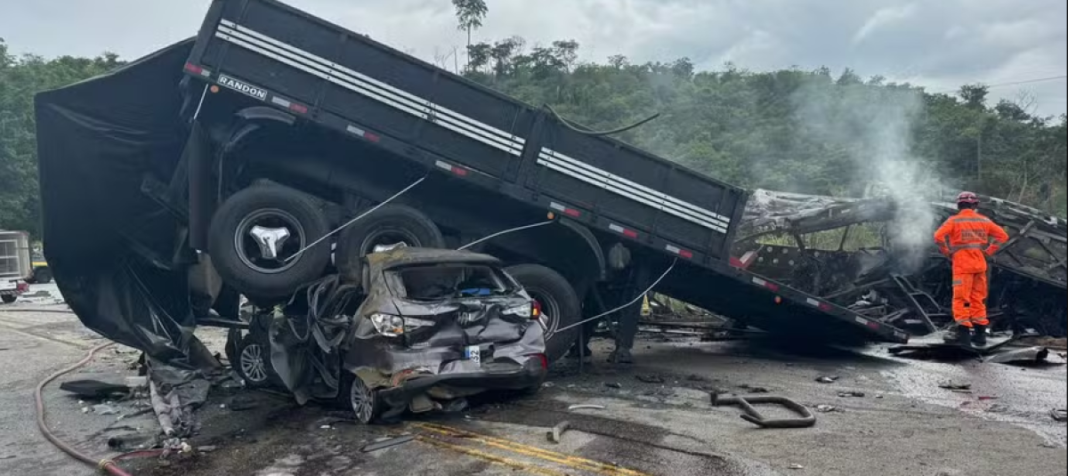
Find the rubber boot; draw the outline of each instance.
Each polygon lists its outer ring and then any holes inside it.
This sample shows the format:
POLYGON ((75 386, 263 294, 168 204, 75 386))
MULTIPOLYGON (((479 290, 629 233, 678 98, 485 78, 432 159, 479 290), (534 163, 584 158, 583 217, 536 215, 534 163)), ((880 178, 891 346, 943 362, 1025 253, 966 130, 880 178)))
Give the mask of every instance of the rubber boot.
POLYGON ((983 347, 987 346, 988 343, 987 338, 987 326, 979 325, 974 325, 974 333, 972 337, 972 343, 974 346, 983 347))
POLYGON ((951 344, 955 344, 967 347, 971 347, 972 337, 971 333, 972 329, 970 327, 962 326, 957 326, 946 334, 944 338, 945 342, 951 344))

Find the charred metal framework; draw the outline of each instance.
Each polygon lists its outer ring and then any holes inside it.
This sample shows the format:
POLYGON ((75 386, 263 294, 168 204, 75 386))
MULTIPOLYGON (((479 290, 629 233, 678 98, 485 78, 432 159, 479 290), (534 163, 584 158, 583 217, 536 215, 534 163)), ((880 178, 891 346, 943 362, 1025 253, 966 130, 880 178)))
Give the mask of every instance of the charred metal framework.
MULTIPOLYGON (((747 209, 742 232, 748 234, 737 241, 734 252, 748 270, 814 294, 870 318, 907 329, 919 335, 932 333, 952 323, 949 310, 952 297, 950 262, 938 253, 933 242, 921 249, 902 247, 888 232, 898 218, 902 204, 884 198, 861 200, 758 191, 747 209), (865 240, 854 239, 858 231, 867 235, 865 240)), ((1020 331, 1030 329, 1046 335, 1064 336, 1066 332, 1066 235, 1068 231, 1065 220, 1014 202, 983 196, 981 212, 1006 229, 1012 239, 991 259, 991 313, 996 325, 1020 331)), ((934 217, 933 227, 957 213, 952 194, 946 194, 943 200, 927 202, 924 216, 934 217)), ((934 227, 920 230, 922 236, 933 236, 934 227)))

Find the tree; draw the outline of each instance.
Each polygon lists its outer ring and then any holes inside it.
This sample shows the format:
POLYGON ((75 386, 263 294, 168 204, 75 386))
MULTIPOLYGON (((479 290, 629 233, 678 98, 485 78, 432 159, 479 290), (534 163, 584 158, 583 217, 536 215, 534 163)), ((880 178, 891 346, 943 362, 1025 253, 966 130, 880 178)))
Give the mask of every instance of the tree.
POLYGON ((959 95, 967 107, 973 109, 984 109, 986 106, 986 101, 989 94, 989 87, 981 84, 973 84, 969 85, 965 85, 960 88, 959 95))
POLYGON ((578 50, 580 46, 578 42, 574 40, 567 40, 565 41, 557 41, 553 42, 553 47, 552 51, 553 55, 564 67, 569 73, 577 61, 578 57, 578 50))
POLYGON ((488 8, 484 0, 453 0, 453 4, 455 8, 458 21, 458 29, 467 33, 467 46, 470 47, 472 43, 472 31, 482 27, 484 18, 488 12, 488 8))

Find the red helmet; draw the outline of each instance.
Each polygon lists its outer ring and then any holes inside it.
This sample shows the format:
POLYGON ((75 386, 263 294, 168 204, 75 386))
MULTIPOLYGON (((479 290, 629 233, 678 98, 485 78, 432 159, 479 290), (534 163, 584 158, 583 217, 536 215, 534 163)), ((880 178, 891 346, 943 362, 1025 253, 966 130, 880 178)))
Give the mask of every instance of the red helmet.
POLYGON ((962 204, 979 205, 980 201, 978 195, 972 192, 963 192, 959 194, 957 201, 958 204, 962 204))

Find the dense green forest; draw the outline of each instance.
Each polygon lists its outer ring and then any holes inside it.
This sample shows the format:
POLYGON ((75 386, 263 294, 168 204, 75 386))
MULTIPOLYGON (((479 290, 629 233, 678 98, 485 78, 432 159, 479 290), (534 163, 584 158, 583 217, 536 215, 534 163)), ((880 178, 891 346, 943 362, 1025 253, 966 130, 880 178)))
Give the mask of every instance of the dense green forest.
MULTIPOLYGON (((633 64, 620 55, 601 63, 578 62, 580 47, 574 40, 529 47, 520 38, 470 44, 464 76, 537 105, 551 105, 564 117, 594 129, 614 129, 660 112, 659 118, 618 137, 715 177, 745 187, 852 196, 886 192, 909 196, 936 191, 938 186, 965 188, 1026 203, 1064 216, 1068 130, 1065 117, 1035 117, 1027 100, 991 103, 986 85, 966 85, 955 93, 930 93, 911 85, 889 83, 882 77, 862 78, 852 71, 834 72, 827 69, 756 72, 729 64, 717 71, 699 71, 685 58, 667 63, 633 64)), ((32 100, 34 93, 85 79, 123 64, 114 54, 92 58, 12 56, 0 40, 0 228, 40 231, 32 100)), ((481 15, 461 17, 460 29, 469 33, 480 26, 481 15)), ((478 0, 470 1, 484 15, 478 0)))

